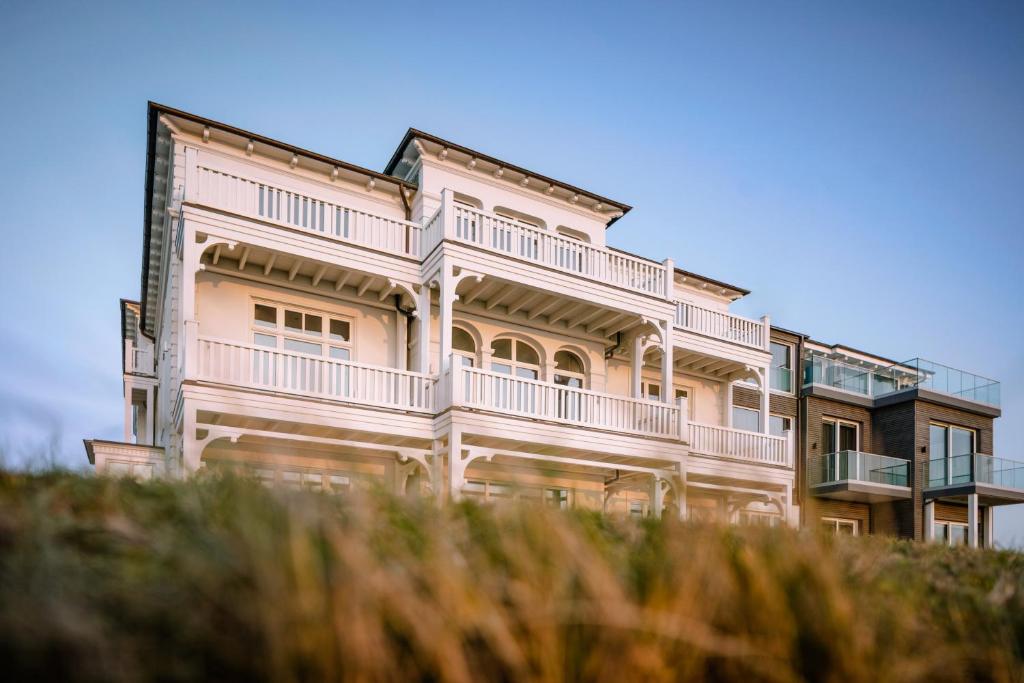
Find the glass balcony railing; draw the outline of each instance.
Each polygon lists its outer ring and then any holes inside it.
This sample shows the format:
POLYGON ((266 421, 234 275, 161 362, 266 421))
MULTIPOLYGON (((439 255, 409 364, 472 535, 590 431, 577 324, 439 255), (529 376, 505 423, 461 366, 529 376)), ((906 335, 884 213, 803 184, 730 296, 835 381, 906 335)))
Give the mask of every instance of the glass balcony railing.
POLYGON ((1000 383, 984 377, 920 358, 915 358, 895 366, 913 372, 916 376, 915 386, 977 402, 1000 406, 1000 383))
POLYGON ((810 486, 836 483, 844 481, 853 481, 905 487, 909 486, 909 462, 904 459, 848 450, 819 456, 809 459, 808 466, 808 481, 810 486))
POLYGON ((925 479, 927 488, 978 483, 1007 488, 1024 490, 1024 463, 982 454, 973 453, 930 460, 926 464, 925 479))
POLYGON ((999 382, 937 363, 918 358, 886 367, 865 365, 857 365, 824 356, 814 355, 804 359, 804 386, 816 385, 823 386, 871 398, 882 396, 901 390, 918 387, 972 401, 995 406, 1000 405, 1000 387, 999 382))

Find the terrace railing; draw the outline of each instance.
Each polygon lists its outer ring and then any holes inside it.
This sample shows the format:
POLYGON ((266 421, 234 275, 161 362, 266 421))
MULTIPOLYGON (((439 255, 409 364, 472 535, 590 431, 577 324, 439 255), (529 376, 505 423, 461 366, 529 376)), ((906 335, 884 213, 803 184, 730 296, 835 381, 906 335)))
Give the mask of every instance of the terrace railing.
POLYGON ((789 438, 725 427, 690 422, 689 427, 691 452, 705 455, 729 457, 761 464, 792 466, 792 450, 789 438))
POLYGON ((848 450, 808 458, 808 482, 810 486, 837 483, 843 481, 854 481, 904 487, 909 487, 909 460, 856 451, 848 450))
POLYGON ((761 350, 767 350, 770 329, 767 320, 759 321, 704 307, 688 302, 676 302, 675 325, 676 327, 733 343, 761 350))

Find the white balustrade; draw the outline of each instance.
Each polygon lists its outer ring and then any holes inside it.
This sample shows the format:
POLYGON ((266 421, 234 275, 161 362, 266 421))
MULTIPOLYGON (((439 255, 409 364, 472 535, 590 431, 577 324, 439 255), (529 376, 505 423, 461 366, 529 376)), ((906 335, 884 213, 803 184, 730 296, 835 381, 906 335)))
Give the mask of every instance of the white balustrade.
POLYGON ((791 466, 789 442, 787 438, 724 427, 690 422, 689 426, 690 452, 708 455, 729 457, 764 464, 791 466))
POLYGON ((299 229, 332 239, 405 256, 420 257, 420 226, 412 222, 375 214, 348 207, 333 201, 199 165, 195 168, 198 187, 196 198, 198 203, 276 224, 299 229))
MULTIPOLYGON (((666 266, 621 252, 595 246, 494 214, 450 202, 441 206, 441 219, 445 225, 445 235, 455 240, 597 281, 632 290, 661 297, 666 297, 666 266)), ((436 214, 427 225, 433 225, 436 214)))
POLYGON ((135 348, 129 341, 126 345, 125 371, 129 373, 153 375, 155 371, 154 369, 153 354, 150 349, 143 349, 135 348))
POLYGON ((703 307, 687 302, 676 302, 675 326, 690 331, 757 349, 765 349, 768 332, 766 323, 703 307))
POLYGON ((674 438, 679 438, 685 422, 680 420, 681 410, 685 410, 685 403, 680 405, 626 397, 570 387, 462 366, 456 362, 451 367, 455 370, 447 387, 452 390, 453 404, 492 411, 625 433, 674 438))
POLYGON ((200 337, 198 341, 198 378, 208 381, 371 405, 432 413, 435 409, 435 378, 425 374, 307 355, 252 345, 200 337))

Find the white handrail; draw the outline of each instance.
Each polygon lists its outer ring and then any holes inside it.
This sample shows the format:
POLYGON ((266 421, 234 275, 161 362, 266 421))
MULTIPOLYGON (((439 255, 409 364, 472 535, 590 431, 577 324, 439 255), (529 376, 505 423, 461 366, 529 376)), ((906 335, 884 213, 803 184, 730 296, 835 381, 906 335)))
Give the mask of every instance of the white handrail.
POLYGON ((194 199, 199 203, 277 224, 310 232, 333 240, 361 245, 404 256, 420 257, 421 227, 416 223, 363 211, 313 195, 287 188, 280 184, 274 185, 201 165, 196 165, 197 191, 194 199))
POLYGON ((313 356, 258 346, 201 337, 198 341, 198 378, 202 380, 371 405, 432 413, 435 409, 435 378, 421 373, 313 356))
POLYGON ((719 426, 691 422, 689 426, 690 452, 708 455, 730 457, 765 464, 791 466, 790 457, 787 438, 719 426))
POLYGON ((680 410, 685 410, 685 405, 673 404, 644 399, 638 399, 559 385, 468 367, 462 367, 457 362, 452 365, 451 385, 453 404, 540 419, 627 433, 674 438, 681 438, 680 410))
POLYGON ((763 321, 755 320, 700 306, 689 302, 676 301, 675 326, 684 329, 731 342, 758 349, 765 349, 766 325, 763 321))
POLYGON ((592 245, 491 213, 450 202, 442 205, 443 219, 447 224, 445 234, 458 241, 469 243, 485 249, 620 287, 661 297, 666 296, 666 269, 665 265, 623 253, 592 245), (450 218, 447 210, 451 206, 450 218))

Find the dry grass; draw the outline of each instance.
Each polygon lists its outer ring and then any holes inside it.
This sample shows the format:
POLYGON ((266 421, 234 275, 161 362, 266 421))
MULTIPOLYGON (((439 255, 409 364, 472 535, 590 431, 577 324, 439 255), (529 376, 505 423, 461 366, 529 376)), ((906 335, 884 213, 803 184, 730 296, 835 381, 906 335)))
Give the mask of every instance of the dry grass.
POLYGON ((183 484, 130 482, 54 474, 0 477, 0 652, 7 680, 135 680, 606 681, 711 679, 725 681, 872 681, 1021 680, 1024 627, 1024 557, 1017 553, 955 550, 874 539, 826 540, 802 533, 622 520, 534 508, 485 508, 467 504, 438 509, 424 502, 371 493, 336 499, 318 495, 267 491, 253 482, 218 476, 183 484))

